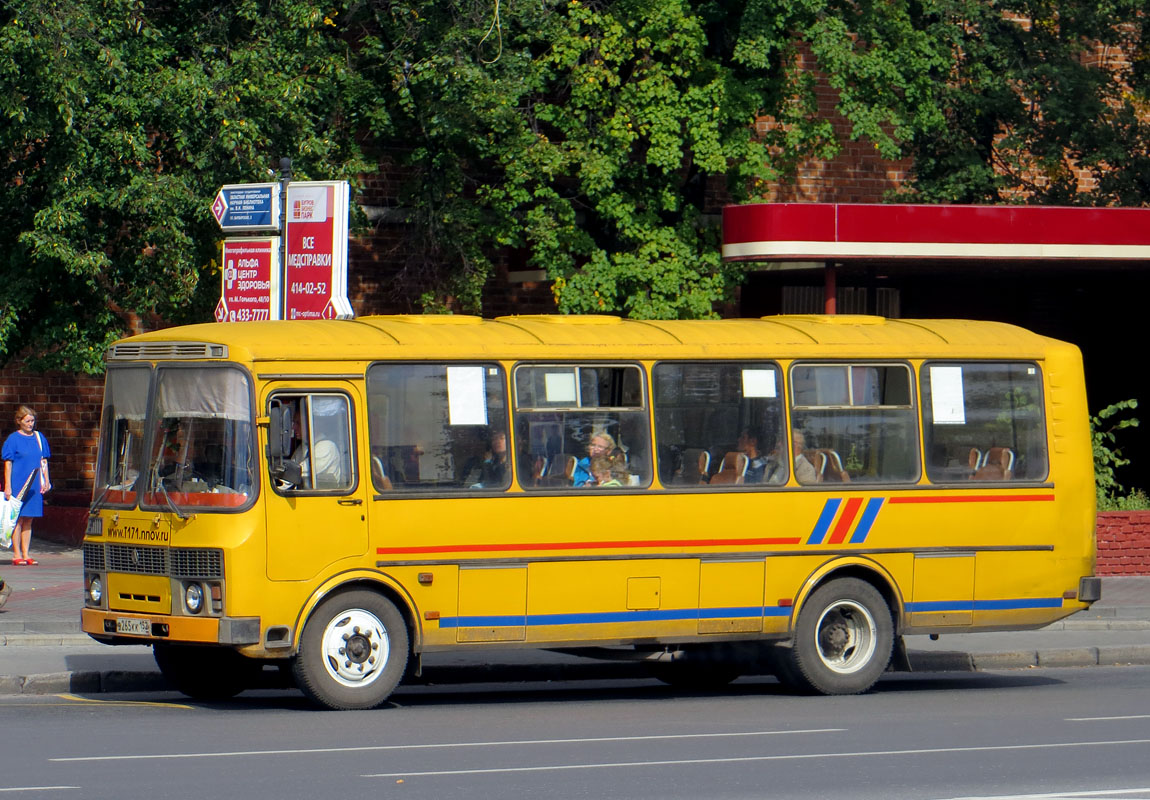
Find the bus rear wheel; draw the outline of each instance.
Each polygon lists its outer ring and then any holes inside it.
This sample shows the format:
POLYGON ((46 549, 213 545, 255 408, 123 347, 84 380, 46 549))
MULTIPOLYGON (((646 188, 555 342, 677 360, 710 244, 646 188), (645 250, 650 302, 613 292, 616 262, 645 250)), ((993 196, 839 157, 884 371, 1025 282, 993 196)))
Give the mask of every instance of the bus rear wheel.
POLYGON ((779 655, 787 659, 784 682, 805 690, 827 695, 857 694, 869 690, 886 669, 893 651, 893 622, 889 608, 880 593, 870 584, 855 578, 842 578, 830 582, 813 592, 800 611, 791 648, 780 648, 779 655))
POLYGON ((304 627, 299 651, 294 664, 294 673, 298 687, 313 701, 330 709, 349 710, 376 708, 384 703, 402 678, 408 660, 409 638, 402 616, 392 603, 377 593, 365 590, 354 590, 339 593, 323 601, 315 610, 304 627))

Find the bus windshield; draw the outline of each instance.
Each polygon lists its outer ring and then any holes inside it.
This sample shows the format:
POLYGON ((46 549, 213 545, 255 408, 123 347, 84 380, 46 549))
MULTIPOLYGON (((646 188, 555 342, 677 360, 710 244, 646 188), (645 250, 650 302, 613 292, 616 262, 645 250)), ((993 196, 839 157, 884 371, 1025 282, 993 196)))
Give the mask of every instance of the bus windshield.
POLYGON ((146 414, 151 369, 145 367, 110 369, 107 373, 101 423, 101 437, 97 460, 95 504, 134 505, 136 501, 136 481, 142 470, 144 425, 146 414))
POLYGON ((109 370, 96 497, 109 505, 134 505, 139 491, 141 507, 181 512, 186 509, 239 508, 253 495, 255 452, 251 388, 247 374, 235 368, 175 366, 150 369, 109 370), (149 376, 152 384, 151 405, 147 406, 149 376))

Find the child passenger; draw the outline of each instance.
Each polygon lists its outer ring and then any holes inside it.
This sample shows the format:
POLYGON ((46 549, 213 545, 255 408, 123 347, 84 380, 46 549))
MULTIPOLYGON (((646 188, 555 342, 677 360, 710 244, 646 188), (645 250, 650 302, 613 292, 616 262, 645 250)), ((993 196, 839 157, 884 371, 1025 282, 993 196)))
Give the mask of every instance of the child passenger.
POLYGON ((590 470, 596 485, 600 487, 619 487, 623 485, 614 474, 612 458, 604 456, 596 456, 590 460, 590 470))

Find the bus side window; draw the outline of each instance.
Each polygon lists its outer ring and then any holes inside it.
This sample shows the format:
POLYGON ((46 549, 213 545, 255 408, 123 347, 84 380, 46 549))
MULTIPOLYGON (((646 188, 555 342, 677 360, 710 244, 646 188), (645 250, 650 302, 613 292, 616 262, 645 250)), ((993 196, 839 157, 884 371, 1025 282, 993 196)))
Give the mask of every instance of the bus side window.
POLYGON ((378 363, 369 368, 367 375, 367 411, 372 454, 372 482, 375 489, 398 495, 422 492, 505 491, 511 486, 512 471, 508 453, 504 372, 497 363, 378 363))
POLYGON ((280 492, 315 491, 347 491, 354 483, 348 397, 341 394, 277 394, 273 399, 269 411, 273 423, 270 428, 269 471, 280 492))
POLYGON ((612 480, 627 488, 650 484, 651 450, 642 371, 635 365, 558 365, 520 365, 515 372, 515 433, 520 482, 527 489, 579 489, 596 484, 590 469, 591 458, 599 455, 610 459, 612 480))
POLYGON ((1041 371, 1033 362, 934 362, 923 365, 920 379, 922 396, 924 443, 928 455, 927 478, 934 483, 974 480, 984 481, 1023 480, 1040 481, 1046 479, 1048 468, 1041 371))
POLYGON ((783 485, 790 471, 784 427, 781 374, 777 366, 769 362, 662 362, 655 366, 653 373, 655 430, 659 445, 659 476, 664 485, 723 488, 742 485, 783 485), (728 474, 715 481, 724 461, 739 465, 739 480, 731 480, 728 474), (746 456, 745 470, 741 462, 734 454, 746 456))
POLYGON ((808 470, 805 464, 796 467, 801 483, 907 483, 917 481, 920 473, 918 453, 917 418, 913 397, 910 367, 902 364, 819 364, 799 363, 791 368, 793 439, 803 443, 803 456, 814 470, 808 470))

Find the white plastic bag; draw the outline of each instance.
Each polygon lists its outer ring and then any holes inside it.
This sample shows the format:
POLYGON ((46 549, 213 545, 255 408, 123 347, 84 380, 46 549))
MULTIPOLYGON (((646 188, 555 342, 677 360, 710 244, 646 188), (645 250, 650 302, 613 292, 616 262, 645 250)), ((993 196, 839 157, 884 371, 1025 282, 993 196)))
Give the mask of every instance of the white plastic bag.
POLYGON ((9 550, 12 545, 12 536, 19 518, 22 502, 15 497, 8 499, 0 493, 0 545, 9 550))

